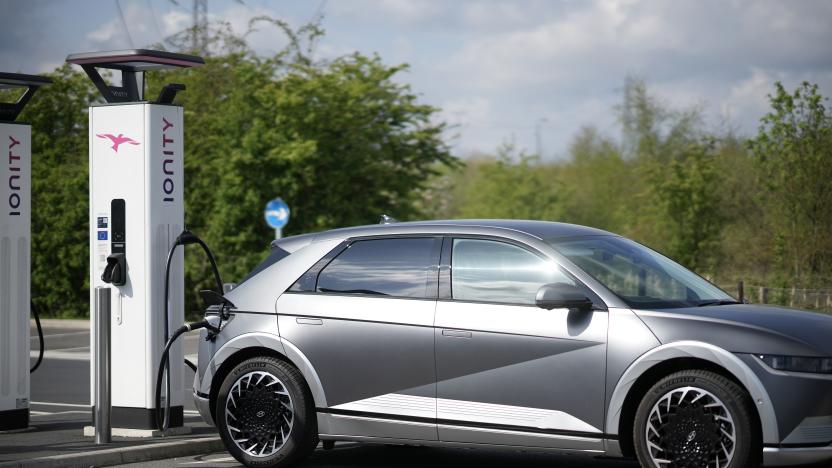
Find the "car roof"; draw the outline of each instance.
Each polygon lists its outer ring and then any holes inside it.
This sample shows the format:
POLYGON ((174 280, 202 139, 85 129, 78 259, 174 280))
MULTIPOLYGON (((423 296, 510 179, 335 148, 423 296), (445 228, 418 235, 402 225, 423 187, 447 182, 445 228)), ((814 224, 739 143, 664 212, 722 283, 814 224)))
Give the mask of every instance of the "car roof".
POLYGON ((432 233, 442 231, 449 233, 469 233, 481 229, 484 234, 493 233, 500 230, 526 234, 540 239, 546 239, 603 235, 616 235, 605 231, 590 227, 567 223, 544 221, 500 219, 463 219, 461 220, 440 220, 401 222, 350 227, 334 229, 317 233, 289 237, 273 242, 272 247, 278 245, 287 250, 292 251, 301 246, 319 240, 341 238, 419 233, 423 231, 432 233))
POLYGON ((465 227, 499 228, 522 232, 542 239, 591 235, 611 235, 611 233, 591 227, 559 222, 528 220, 504 219, 462 219, 458 220, 437 220, 405 222, 365 226, 346 229, 371 229, 375 231, 380 227, 410 227, 417 228, 421 226, 434 228, 439 226, 448 227, 458 226, 465 227))

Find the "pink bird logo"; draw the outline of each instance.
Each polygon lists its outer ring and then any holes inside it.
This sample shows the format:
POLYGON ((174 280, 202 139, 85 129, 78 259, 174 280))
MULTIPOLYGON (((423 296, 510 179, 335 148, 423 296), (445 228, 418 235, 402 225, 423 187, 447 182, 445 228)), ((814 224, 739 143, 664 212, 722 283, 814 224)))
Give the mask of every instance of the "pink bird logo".
POLYGON ((117 136, 110 134, 96 134, 97 137, 105 139, 109 139, 113 144, 112 149, 116 152, 118 152, 118 147, 122 144, 127 143, 131 145, 139 145, 140 143, 128 137, 124 137, 121 133, 117 136))

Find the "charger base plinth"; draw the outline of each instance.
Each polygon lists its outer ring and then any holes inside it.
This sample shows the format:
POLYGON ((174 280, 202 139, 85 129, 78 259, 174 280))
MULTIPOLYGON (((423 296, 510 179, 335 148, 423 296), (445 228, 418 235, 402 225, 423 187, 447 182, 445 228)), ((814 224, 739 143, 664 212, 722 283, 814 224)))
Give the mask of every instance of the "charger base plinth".
MULTIPOLYGON (((141 429, 119 428, 112 428, 111 434, 113 437, 134 438, 147 438, 164 437, 186 435, 192 432, 191 428, 188 426, 181 426, 177 427, 172 427, 163 432, 157 429, 141 429)), ((94 426, 84 426, 84 436, 89 437, 95 437, 95 430, 94 426)))

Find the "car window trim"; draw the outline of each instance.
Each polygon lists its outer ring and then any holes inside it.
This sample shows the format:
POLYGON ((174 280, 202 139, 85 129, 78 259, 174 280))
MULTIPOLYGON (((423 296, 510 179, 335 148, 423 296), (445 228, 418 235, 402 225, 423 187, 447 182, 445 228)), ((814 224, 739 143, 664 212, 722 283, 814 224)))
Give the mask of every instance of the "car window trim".
POLYGON ((294 282, 285 292, 290 292, 294 293, 303 292, 315 292, 317 288, 318 276, 323 269, 349 246, 348 240, 344 240, 317 261, 294 282))
POLYGON ((388 299, 405 300, 428 301, 434 302, 438 299, 430 297, 421 298, 417 297, 402 296, 382 295, 358 293, 327 292, 313 291, 287 291, 283 294, 304 295, 326 296, 333 297, 347 297, 367 299, 388 299))

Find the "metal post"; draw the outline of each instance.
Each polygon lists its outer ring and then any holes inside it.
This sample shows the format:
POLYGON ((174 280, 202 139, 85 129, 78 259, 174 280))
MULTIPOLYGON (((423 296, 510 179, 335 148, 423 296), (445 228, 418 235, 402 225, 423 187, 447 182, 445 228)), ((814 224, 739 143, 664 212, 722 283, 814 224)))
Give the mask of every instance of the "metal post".
POLYGON ((95 331, 96 335, 94 352, 95 356, 94 384, 95 388, 94 394, 95 398, 95 444, 105 444, 111 442, 111 361, 110 357, 111 307, 111 288, 99 286, 95 288, 95 331))
POLYGON ((740 302, 744 302, 745 300, 744 283, 743 279, 738 282, 738 299, 740 302))
POLYGON ((768 302, 768 289, 765 287, 761 286, 759 289, 759 303, 763 304, 767 304, 768 302))
POLYGON ((282 238, 282 228, 276 228, 275 231, 275 239, 278 240, 282 238))

